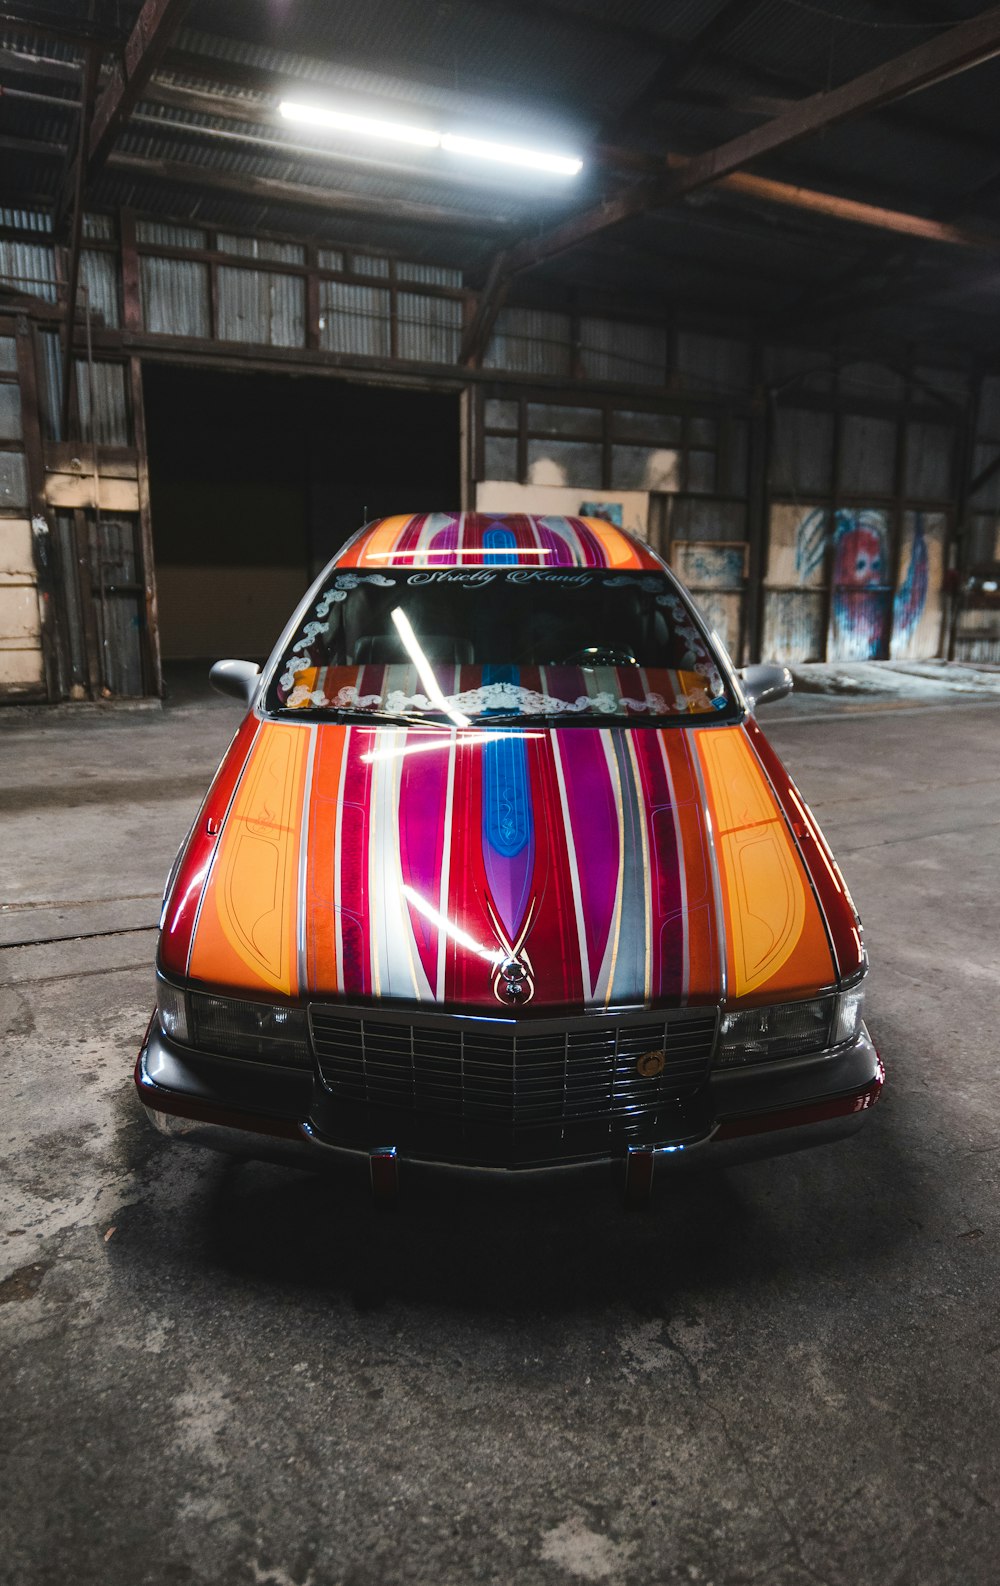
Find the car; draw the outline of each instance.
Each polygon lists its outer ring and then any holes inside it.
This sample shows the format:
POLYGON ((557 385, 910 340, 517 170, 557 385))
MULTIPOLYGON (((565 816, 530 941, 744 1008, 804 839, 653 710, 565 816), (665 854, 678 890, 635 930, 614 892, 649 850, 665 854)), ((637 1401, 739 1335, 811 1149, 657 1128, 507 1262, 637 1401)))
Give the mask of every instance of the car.
POLYGON ((648 1196, 654 1168, 736 1160, 842 1137, 858 1126, 881 1093, 885 1070, 862 1018, 867 957, 856 908, 817 824, 755 719, 757 707, 792 687, 785 668, 758 664, 738 672, 676 577, 645 542, 598 518, 433 513, 370 522, 343 547, 308 591, 264 667, 228 659, 212 667, 212 682, 248 708, 166 882, 158 947, 156 1007, 134 1070, 139 1098, 161 1131, 192 1142, 313 1161, 360 1157, 378 1198, 391 1201, 412 1165, 529 1172, 612 1163, 633 1202, 648 1196))

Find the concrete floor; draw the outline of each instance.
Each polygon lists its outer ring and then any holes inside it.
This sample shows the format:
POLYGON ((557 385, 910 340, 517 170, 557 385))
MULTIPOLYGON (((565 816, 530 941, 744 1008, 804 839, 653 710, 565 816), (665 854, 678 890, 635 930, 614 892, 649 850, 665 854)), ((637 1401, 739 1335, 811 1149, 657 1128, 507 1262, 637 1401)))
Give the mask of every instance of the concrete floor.
POLYGON ((663 1187, 651 1212, 627 1217, 601 1189, 425 1186, 394 1217, 376 1216, 356 1183, 225 1161, 160 1140, 141 1119, 129 1075, 152 998, 153 926, 163 875, 239 715, 237 706, 183 689, 163 712, 5 713, 0 729, 0 1022, 3 1095, 0 1274, 0 1578, 5 1586, 229 1586, 392 1586, 398 1582, 557 1586, 561 1583, 964 1586, 997 1581, 1000 1544, 1000 1102, 996 1079, 1000 713, 990 701, 926 709, 825 709, 817 698, 777 707, 764 722, 830 835, 866 920, 872 963, 868 1017, 889 1069, 887 1094, 860 1137, 836 1147, 663 1187))

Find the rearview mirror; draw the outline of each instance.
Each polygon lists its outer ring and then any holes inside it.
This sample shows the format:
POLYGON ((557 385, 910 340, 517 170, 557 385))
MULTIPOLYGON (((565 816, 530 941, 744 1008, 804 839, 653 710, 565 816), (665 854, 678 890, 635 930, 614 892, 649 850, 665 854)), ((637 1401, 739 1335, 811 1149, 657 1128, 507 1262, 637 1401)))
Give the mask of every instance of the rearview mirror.
POLYGON ((759 664, 744 667, 739 674, 750 707, 753 711, 761 705, 782 699, 793 690, 793 679, 787 667, 771 663, 759 664))
POLYGON ((234 659, 224 659, 218 661, 211 667, 209 676, 211 684, 218 692, 237 699, 247 705, 251 703, 256 692, 261 670, 258 664, 246 660, 234 659))

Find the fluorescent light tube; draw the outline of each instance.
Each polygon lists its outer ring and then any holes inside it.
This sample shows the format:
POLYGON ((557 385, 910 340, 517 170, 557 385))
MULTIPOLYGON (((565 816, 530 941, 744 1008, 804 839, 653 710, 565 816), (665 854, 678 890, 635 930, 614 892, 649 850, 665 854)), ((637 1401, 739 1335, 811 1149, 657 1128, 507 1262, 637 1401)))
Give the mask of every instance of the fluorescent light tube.
POLYGON ((577 175, 582 167, 582 161, 576 158, 447 133, 441 136, 441 147, 448 152, 565 175, 577 175))
POLYGON ((292 101, 282 100, 279 105, 280 116, 290 121, 428 148, 440 148, 447 152, 567 176, 578 175, 583 163, 579 158, 415 126, 292 101))
POLYGON ((373 118, 283 100, 279 105, 280 114, 287 120, 356 133, 385 140, 432 148, 440 146, 442 136, 438 132, 420 127, 373 118))

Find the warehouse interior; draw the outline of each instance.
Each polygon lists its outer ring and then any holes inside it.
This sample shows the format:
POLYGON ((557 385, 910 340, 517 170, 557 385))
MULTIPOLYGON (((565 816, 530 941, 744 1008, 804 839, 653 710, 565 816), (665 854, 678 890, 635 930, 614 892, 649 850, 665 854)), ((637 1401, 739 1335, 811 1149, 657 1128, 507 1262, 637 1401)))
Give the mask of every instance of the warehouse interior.
MULTIPOLYGON (((169 493, 158 511, 147 463, 160 446, 145 410, 170 367, 192 371, 296 374, 385 431, 384 457, 347 515, 390 511, 392 468, 441 510, 607 508, 659 548, 700 597, 736 660, 997 659, 994 618, 967 575, 996 560, 1000 446, 993 260, 998 182, 989 124, 993 77, 988 30, 963 6, 939 17, 805 11, 786 0, 611 14, 573 5, 462 7, 419 20, 403 1, 386 7, 377 48, 362 13, 340 6, 234 8, 205 1, 143 11, 141 56, 120 81, 112 70, 128 7, 4 9, 4 203, 0 236, 0 306, 5 352, 8 580, 0 608, 0 695, 27 700, 159 694, 162 657, 176 649, 169 493), (367 142, 363 123, 379 110, 425 129, 446 121, 452 137, 491 132, 522 147, 583 152, 573 176, 412 144, 367 142), (405 389, 462 405, 445 475, 406 474, 394 404, 405 389), (332 132, 308 120, 326 95, 363 126, 332 132), (41 521, 54 551, 45 559, 27 524, 41 521), (87 537, 89 568, 68 550, 87 537)), ((343 532, 333 452, 326 487, 318 459, 310 562, 343 532)), ((251 617, 224 635, 256 652, 277 630, 251 617)))
POLYGON ((275 374, 216 374, 183 366, 148 365, 143 376, 162 660, 216 659, 221 652, 263 660, 299 598, 340 545, 373 516, 403 511, 415 500, 456 500, 460 491, 458 396, 275 374))
MULTIPOLYGON (((0 0, 0 1071, 6 1120, 0 1151, 0 1580, 31 1586, 995 1586, 999 1540, 1000 1131, 995 1048, 1000 830, 1000 8, 965 0, 0 0), (716 927, 721 983, 703 1061, 713 1081, 738 910, 764 940, 803 930, 838 980, 811 987, 826 1016, 845 990, 821 893, 864 920, 865 1022, 884 1087, 833 1098, 852 1140, 699 1173, 687 1140, 664 1142, 642 1204, 624 1204, 632 1155, 538 1175, 404 1162, 381 1203, 397 1146, 381 1137, 321 1174, 240 1143, 225 1157, 188 1140, 197 1102, 156 1133, 135 1094, 150 1041, 172 875, 198 928, 223 829, 266 858, 217 907, 280 922, 291 963, 308 961, 308 929, 292 905, 317 874, 334 941, 362 940, 360 894, 385 883, 375 925, 394 973, 412 971, 399 876, 429 873, 447 849, 430 787, 462 837, 425 930, 446 931, 448 885, 489 902, 489 863, 537 865, 547 906, 583 938, 599 881, 634 938, 682 893, 716 927), (214 661, 264 662, 309 584, 366 521, 438 512, 617 525, 635 537, 629 568, 679 578, 736 668, 788 667, 791 694, 719 719, 681 718, 646 739, 767 738, 756 786, 731 761, 712 778, 624 727, 522 730, 496 720, 489 782, 440 775, 441 721, 421 745, 304 687, 331 719, 259 720, 232 670, 227 694, 208 685, 214 661), (257 727, 308 747, 244 776, 257 727), (800 893, 758 879, 782 832, 800 893), (552 752, 545 811, 527 839, 525 789, 552 752), (576 786, 555 756, 593 739, 602 745, 576 786), (652 853, 676 827, 688 843, 654 883, 652 853), (315 744, 325 730, 355 738, 352 768, 315 744), (560 825, 575 798, 576 851, 560 825)), ((277 1003, 220 980, 219 1010, 313 1017, 286 981, 277 1003)), ((536 950, 538 973, 562 970, 568 937, 554 931, 536 950)), ((191 948, 174 990, 185 1009, 198 992, 191 948)), ((450 737, 472 758, 470 718, 451 711, 450 737)), ((415 1022, 391 1050, 416 1072, 415 1022)), ((612 1004, 579 1008, 582 1043, 612 1004)), ((755 988, 736 1019, 771 1013, 755 988)), ((497 981, 499 956, 465 933, 497 981)), ((313 1025, 301 1045, 321 1082, 313 1025)))

